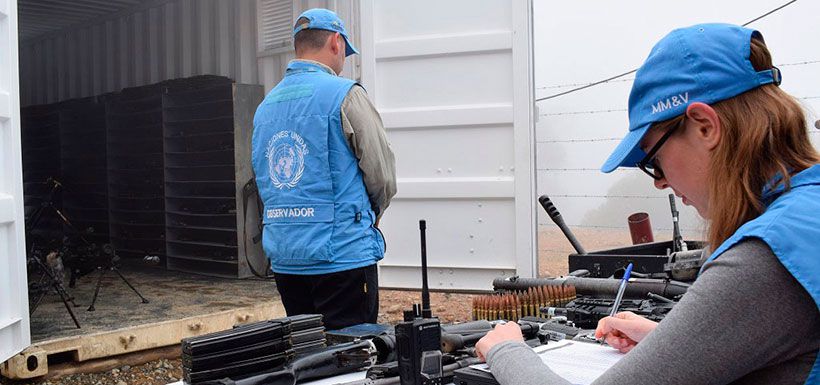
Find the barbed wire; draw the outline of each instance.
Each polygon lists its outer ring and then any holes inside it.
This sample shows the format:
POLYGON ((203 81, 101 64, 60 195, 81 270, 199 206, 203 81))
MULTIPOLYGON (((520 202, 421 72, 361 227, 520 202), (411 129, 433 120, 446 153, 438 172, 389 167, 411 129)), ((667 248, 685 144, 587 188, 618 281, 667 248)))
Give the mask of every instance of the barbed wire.
POLYGON ((562 198, 610 198, 633 199, 668 199, 667 195, 660 196, 642 195, 597 195, 575 194, 546 194, 551 198, 559 197, 562 198))
MULTIPOLYGON (((555 89, 573 87, 586 86, 592 83, 568 83, 564 84, 552 85, 536 87, 536 90, 547 89, 555 89)), ((776 67, 784 67, 806 65, 816 64, 820 63, 820 60, 806 60, 798 62, 786 63, 775 64, 776 67)), ((617 79, 607 82, 608 83, 617 83, 634 81, 634 76, 629 78, 617 79)))
POLYGON ((579 139, 569 139, 549 140, 537 141, 537 143, 570 143, 593 142, 614 141, 618 141, 624 139, 621 137, 613 137, 611 138, 601 138, 579 139))
POLYGON ((800 65, 807 65, 820 63, 820 60, 811 60, 807 61, 797 62, 791 63, 787 63, 777 64, 774 66, 779 67, 795 66, 800 65))
MULTIPOLYGON (((587 86, 592 83, 564 83, 566 84, 549 85, 536 87, 536 90, 551 89, 555 89, 573 87, 587 86)), ((806 60, 804 61, 788 63, 781 63, 774 65, 777 67, 784 67, 806 65, 816 64, 820 63, 820 60, 806 60)), ((630 82, 635 80, 634 76, 629 78, 617 79, 610 81, 606 83, 615 83, 630 82)))
POLYGON ((567 253, 571 254, 575 253, 575 250, 571 248, 573 246, 569 246, 569 248, 564 250, 550 249, 539 248, 538 251, 540 252, 559 253, 563 253, 561 254, 567 253))
POLYGON ((551 113, 539 114, 539 116, 550 116, 571 115, 594 114, 601 113, 624 112, 628 111, 625 107, 620 109, 608 109, 600 110, 578 111, 561 112, 551 113))
MULTIPOLYGON (((608 78, 607 78, 565 91, 535 99, 536 102, 547 100, 558 97, 592 87, 601 84, 607 83, 631 74, 636 72, 637 68, 608 78)), ((751 20, 741 25, 746 26, 752 23, 768 16, 796 2, 798 0, 790 0, 782 5, 751 20)))
MULTIPOLYGON (((606 113, 623 112, 628 112, 628 109, 624 108, 618 109, 607 109, 597 110, 575 111, 571 111, 550 113, 538 114, 539 117, 559 116, 574 115, 578 115, 606 113)), ((804 97, 796 97, 802 100, 807 100, 820 99, 820 96, 806 96, 804 97)))
MULTIPOLYGON (((586 86, 592 83, 568 83, 566 84, 562 84, 547 86, 536 87, 536 89, 553 89, 562 88, 573 87, 586 86)), ((608 83, 616 83, 634 81, 634 77, 629 77, 631 78, 617 79, 613 80, 608 83)))
MULTIPOLYGON (((568 172, 600 172, 600 168, 536 168, 537 171, 548 171, 555 172, 553 171, 568 172)), ((623 172, 633 172, 637 170, 636 168, 620 167, 612 171, 623 172)))
MULTIPOLYGON (((568 227, 580 228, 601 229, 611 229, 624 230, 628 231, 628 226, 602 225, 593 225, 571 224, 567 224, 568 227)), ((653 231, 672 231, 672 228, 660 227, 653 227, 653 231)), ((539 222, 538 225, 541 226, 547 226, 552 225, 558 227, 552 222, 539 222)), ((697 229, 693 229, 681 228, 681 231, 685 231, 688 232, 693 231, 700 231, 697 229)))
POLYGON ((609 78, 594 82, 588 84, 583 86, 571 89, 567 91, 562 92, 536 99, 535 102, 538 102, 546 100, 555 98, 561 96, 572 93, 588 88, 601 84, 606 83, 630 74, 634 73, 638 70, 633 68, 633 70, 625 72, 621 74, 613 76, 609 78))

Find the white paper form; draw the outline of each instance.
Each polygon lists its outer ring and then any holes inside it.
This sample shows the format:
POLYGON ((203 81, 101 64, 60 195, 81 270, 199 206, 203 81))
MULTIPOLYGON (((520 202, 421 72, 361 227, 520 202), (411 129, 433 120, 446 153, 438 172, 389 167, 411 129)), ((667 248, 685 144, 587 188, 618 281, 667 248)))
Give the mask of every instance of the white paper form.
MULTIPOLYGON (((571 383, 578 385, 589 385, 624 356, 609 346, 592 343, 567 340, 563 340, 538 347, 533 349, 541 358, 544 363, 554 372, 571 383)), ((479 364, 471 367, 489 372, 487 364, 479 364)))
POLYGON ((586 385, 590 384, 621 359, 625 355, 606 345, 600 345, 595 343, 564 340, 559 342, 547 344, 534 349, 549 368, 573 384, 586 385))

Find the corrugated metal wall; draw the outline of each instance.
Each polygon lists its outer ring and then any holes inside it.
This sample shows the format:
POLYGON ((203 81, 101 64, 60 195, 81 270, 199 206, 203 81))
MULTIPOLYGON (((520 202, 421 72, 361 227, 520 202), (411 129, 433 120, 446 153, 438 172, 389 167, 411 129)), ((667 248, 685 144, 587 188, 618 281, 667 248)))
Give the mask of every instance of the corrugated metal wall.
MULTIPOLYGON (((360 0, 292 0, 257 0, 258 8, 257 22, 259 26, 259 34, 263 35, 267 31, 276 31, 278 26, 270 25, 273 23, 278 24, 284 22, 280 12, 265 11, 284 5, 291 5, 292 15, 291 20, 287 21, 289 31, 299 14, 308 9, 320 7, 334 10, 344 22, 348 32, 354 40, 353 44, 361 50, 361 40, 359 30, 359 14, 360 0)), ((294 58, 293 43, 289 32, 286 39, 279 42, 273 41, 262 36, 257 36, 258 46, 259 83, 264 85, 266 93, 280 81, 288 62, 294 58)), ((359 55, 348 56, 342 76, 359 81, 361 80, 360 60, 359 55)))
POLYGON ((107 0, 103 2, 96 0, 63 0, 59 1, 47 0, 17 0, 19 35, 20 40, 29 40, 44 34, 61 30, 99 18, 132 9, 148 2, 156 3, 160 1, 165 2, 169 0, 107 0))
POLYGON ((163 80, 203 74, 223 75, 242 83, 254 84, 259 83, 257 60, 256 0, 171 0, 150 2, 128 11, 97 19, 91 23, 20 42, 21 105, 41 104, 117 91, 127 87, 156 83, 163 80))

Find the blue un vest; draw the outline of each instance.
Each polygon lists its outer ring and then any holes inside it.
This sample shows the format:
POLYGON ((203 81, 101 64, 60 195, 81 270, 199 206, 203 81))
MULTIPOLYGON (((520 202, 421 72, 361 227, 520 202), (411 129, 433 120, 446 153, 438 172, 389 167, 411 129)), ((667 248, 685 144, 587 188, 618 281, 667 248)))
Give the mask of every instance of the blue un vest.
POLYGON ((283 79, 266 97, 255 112, 252 142, 252 161, 260 197, 264 205, 263 220, 263 246, 274 272, 290 274, 324 274, 368 266, 384 257, 384 241, 381 234, 373 225, 375 218, 356 158, 343 133, 341 122, 341 104, 355 82, 332 74, 319 64, 296 60, 289 64, 283 79))
MULTIPOLYGON (((764 191, 763 198, 764 202, 771 202, 762 215, 746 223, 716 249, 706 261, 704 266, 738 243, 748 238, 759 238, 767 244, 782 264, 806 290, 820 310, 820 254, 820 246, 817 242, 820 237, 820 165, 816 165, 791 177, 791 190, 783 194, 783 185, 772 191, 764 191)), ((820 355, 818 357, 805 384, 820 384, 820 355)))

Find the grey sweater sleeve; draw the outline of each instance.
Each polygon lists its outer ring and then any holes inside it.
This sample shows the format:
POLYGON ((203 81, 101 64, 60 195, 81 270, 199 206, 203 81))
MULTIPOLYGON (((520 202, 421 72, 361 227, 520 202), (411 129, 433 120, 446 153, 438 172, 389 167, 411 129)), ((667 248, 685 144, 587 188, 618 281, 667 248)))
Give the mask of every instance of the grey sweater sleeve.
POLYGON ((361 86, 354 85, 346 96, 342 104, 341 113, 342 128, 354 154, 359 161, 359 167, 362 172, 364 183, 373 209, 378 217, 382 215, 397 191, 395 163, 394 155, 387 140, 386 133, 380 116, 361 86))
MULTIPOLYGON (((687 293, 655 330, 611 368, 595 381, 595 385, 620 384, 763 384, 804 384, 820 349, 820 313, 810 296, 782 265, 766 244, 758 240, 747 240, 735 246, 709 264, 687 293)), ((509 342, 495 346, 486 356, 492 371, 501 384, 569 384, 537 361, 541 358, 523 345, 509 342)))

